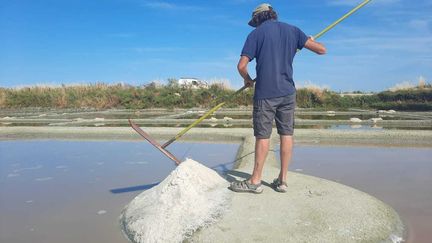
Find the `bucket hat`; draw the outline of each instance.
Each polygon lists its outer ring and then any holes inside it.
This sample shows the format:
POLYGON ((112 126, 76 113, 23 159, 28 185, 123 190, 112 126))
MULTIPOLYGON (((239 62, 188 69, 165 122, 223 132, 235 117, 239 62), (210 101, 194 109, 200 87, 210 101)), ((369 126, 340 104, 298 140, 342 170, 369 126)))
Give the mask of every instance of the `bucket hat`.
POLYGON ((258 14, 263 12, 272 10, 273 9, 271 5, 267 3, 263 3, 259 5, 258 5, 254 10, 252 14, 252 18, 251 19, 248 23, 248 25, 253 26, 251 27, 256 27, 256 23, 254 23, 254 17, 258 14))

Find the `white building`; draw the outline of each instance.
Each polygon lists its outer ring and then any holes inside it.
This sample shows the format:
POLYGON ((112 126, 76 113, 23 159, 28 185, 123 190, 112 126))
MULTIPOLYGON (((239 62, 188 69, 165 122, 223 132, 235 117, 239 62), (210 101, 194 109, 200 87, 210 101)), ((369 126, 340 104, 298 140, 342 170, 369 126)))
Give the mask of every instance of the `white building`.
POLYGON ((178 84, 181 86, 186 86, 194 88, 207 88, 208 86, 208 84, 204 81, 202 81, 196 78, 191 78, 183 77, 178 80, 178 84))

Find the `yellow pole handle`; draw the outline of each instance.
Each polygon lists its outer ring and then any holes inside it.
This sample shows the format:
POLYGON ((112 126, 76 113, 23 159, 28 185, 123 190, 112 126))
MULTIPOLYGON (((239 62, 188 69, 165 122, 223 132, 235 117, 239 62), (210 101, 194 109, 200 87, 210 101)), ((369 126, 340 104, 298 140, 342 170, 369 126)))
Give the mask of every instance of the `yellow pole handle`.
POLYGON ((372 0, 366 0, 354 8, 346 14, 339 19, 314 36, 315 39, 317 39, 319 38, 327 32, 333 28, 338 24, 356 12, 370 2, 372 0))
POLYGON ((223 102, 214 107, 205 114, 191 124, 180 132, 174 137, 169 140, 160 147, 164 148, 167 147, 169 145, 173 142, 178 139, 182 136, 192 128, 199 124, 202 121, 213 113, 217 110, 221 108, 225 103, 226 102, 223 102))

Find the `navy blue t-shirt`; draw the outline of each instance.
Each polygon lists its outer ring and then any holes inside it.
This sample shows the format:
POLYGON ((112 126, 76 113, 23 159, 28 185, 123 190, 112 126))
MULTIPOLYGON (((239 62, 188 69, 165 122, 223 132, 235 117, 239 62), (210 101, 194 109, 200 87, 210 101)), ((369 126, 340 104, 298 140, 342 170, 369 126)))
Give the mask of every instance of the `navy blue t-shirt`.
POLYGON ((242 56, 247 56, 251 61, 256 58, 256 79, 254 100, 260 99, 280 97, 295 93, 295 87, 293 79, 293 72, 292 63, 297 50, 303 48, 308 38, 299 28, 288 24, 273 20, 267 20, 249 34, 242 50, 242 56))

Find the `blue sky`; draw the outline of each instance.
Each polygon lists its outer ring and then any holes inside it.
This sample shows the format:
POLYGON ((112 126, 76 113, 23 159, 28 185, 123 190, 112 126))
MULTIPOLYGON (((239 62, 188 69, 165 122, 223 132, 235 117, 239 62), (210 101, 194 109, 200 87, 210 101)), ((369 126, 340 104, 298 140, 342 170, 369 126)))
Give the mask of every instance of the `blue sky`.
MULTIPOLYGON (((234 88, 241 87, 242 81, 237 73, 236 66, 245 38, 252 28, 247 25, 252 9, 263 1, 247 0, 190 1, 115 0, 0 0, 0 86, 9 87, 20 85, 103 82, 113 83, 121 81, 135 85, 168 78, 195 77, 208 80, 215 79, 228 79, 234 88)), ((294 78, 299 85, 309 82, 338 91, 376 91, 383 90, 405 81, 417 82, 419 75, 432 80, 432 0, 373 0, 370 4, 326 34, 319 40, 327 46, 328 52, 327 56, 317 56, 302 50, 295 59, 294 78)), ((279 14, 280 20, 298 26, 308 35, 314 35, 362 1, 360 0, 311 0, 293 1, 269 1, 279 14)), ((249 67, 253 74, 254 65, 249 67)))

